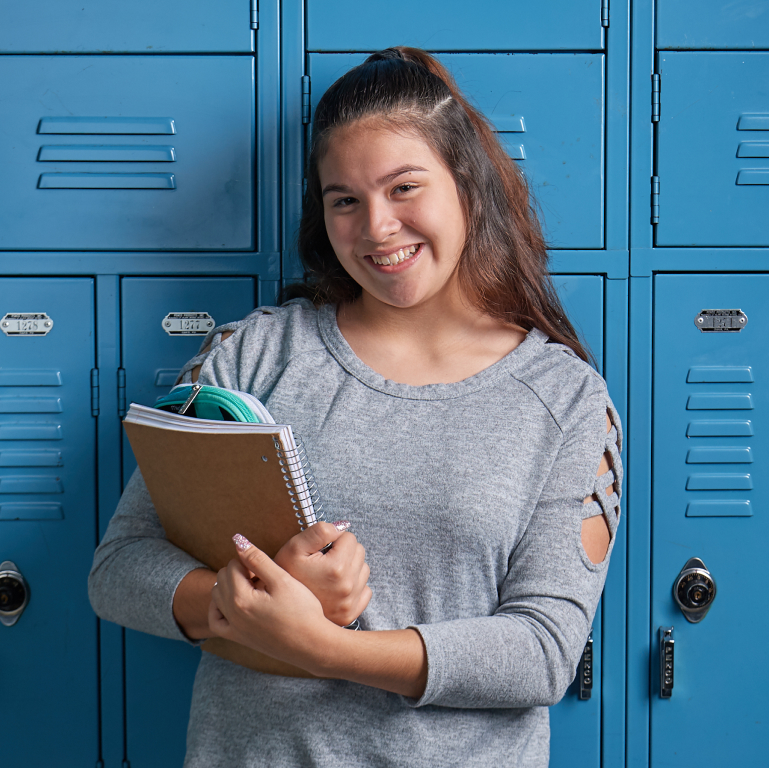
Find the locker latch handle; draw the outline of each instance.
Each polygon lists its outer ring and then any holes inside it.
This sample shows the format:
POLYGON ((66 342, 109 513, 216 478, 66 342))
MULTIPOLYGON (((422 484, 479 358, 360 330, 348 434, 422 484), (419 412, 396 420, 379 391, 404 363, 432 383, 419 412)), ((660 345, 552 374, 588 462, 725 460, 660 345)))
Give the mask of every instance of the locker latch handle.
POLYGON ((579 662, 577 671, 579 690, 578 695, 580 700, 589 700, 592 694, 593 680, 593 632, 591 627, 588 638, 579 662))
POLYGON ((660 697, 664 699, 672 698, 674 683, 674 628, 672 627, 660 627, 659 631, 660 635, 660 697))

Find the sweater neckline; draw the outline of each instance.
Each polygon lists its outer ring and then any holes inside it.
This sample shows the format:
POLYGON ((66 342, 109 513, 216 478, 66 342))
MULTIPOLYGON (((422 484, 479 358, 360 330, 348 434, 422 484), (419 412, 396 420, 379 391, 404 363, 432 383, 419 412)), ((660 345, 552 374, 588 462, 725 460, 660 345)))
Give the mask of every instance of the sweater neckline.
POLYGON ((547 335, 534 327, 518 346, 502 358, 481 371, 459 382, 422 385, 417 386, 401 383, 385 378, 365 364, 354 352, 339 329, 336 316, 336 304, 325 304, 318 309, 318 324, 320 335, 328 351, 345 370, 368 387, 388 395, 409 399, 424 400, 437 400, 457 398, 479 391, 501 376, 513 374, 525 366, 538 352, 548 339, 547 335))

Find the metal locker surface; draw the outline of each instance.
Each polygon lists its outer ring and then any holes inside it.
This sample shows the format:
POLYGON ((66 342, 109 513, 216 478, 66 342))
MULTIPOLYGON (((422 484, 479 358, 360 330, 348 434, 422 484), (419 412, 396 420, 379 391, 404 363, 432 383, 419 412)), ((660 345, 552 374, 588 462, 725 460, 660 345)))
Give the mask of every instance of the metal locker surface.
POLYGON ((16 3, 11 0, 0 0, 0 53, 92 53, 249 52, 253 49, 248 0, 165 0, 161 4, 150 0, 50 0, 32 3, 16 3))
MULTIPOLYGON (((554 249, 586 249, 603 247, 604 213, 604 54, 442 54, 437 57, 451 71, 459 86, 493 123, 510 155, 517 160, 529 180, 531 190, 539 204, 547 243, 554 249)), ((328 87, 345 72, 365 59, 365 54, 309 54, 313 108, 328 87)))
MULTIPOLYGON (((125 396, 126 406, 132 401, 150 405, 160 396, 168 392, 181 366, 197 353, 204 336, 184 331, 204 332, 209 321, 205 318, 188 319, 187 328, 182 328, 184 318, 165 319, 170 315, 192 314, 209 315, 216 325, 242 318, 254 308, 256 296, 256 279, 249 277, 125 277, 121 282, 121 331, 122 359, 126 385, 125 396)), ((126 682, 127 755, 133 765, 158 766, 182 765, 193 678, 200 658, 200 649, 126 629, 125 660, 126 682)), ((128 480, 135 467, 135 459, 124 436, 123 447, 124 483, 128 480)))
POLYGON ((765 350, 769 327, 765 311, 769 274, 657 275, 655 279, 652 538, 651 766, 680 766, 763 765, 766 761, 766 724, 769 713, 766 692, 769 667, 765 650, 769 621, 761 573, 769 532, 766 464, 768 423, 766 401, 769 361, 765 350), (718 586, 711 609, 700 623, 689 623, 674 601, 672 587, 683 566, 693 557, 701 558, 718 586), (658 628, 674 626, 674 683, 671 698, 660 698, 658 628), (729 331, 701 331, 697 319, 703 310, 721 310, 721 327, 743 328, 729 331), (737 315, 725 315, 724 310, 741 310, 748 319, 740 323, 737 315))
POLYGON ((656 0, 656 10, 657 49, 754 49, 769 48, 769 5, 763 0, 696 0, 656 0))
POLYGON ((657 141, 657 175, 659 179, 659 222, 656 228, 656 244, 663 246, 769 246, 769 53, 719 52, 661 52, 659 56, 660 94, 660 112, 657 141))
MULTIPOLYGON (((601 705, 601 609, 600 603, 593 625, 594 678, 591 699, 580 701, 576 679, 560 703, 550 709, 550 768, 598 768, 601 764, 600 727, 601 705)), ((603 361, 604 293, 604 277, 592 275, 553 275, 553 282, 568 316, 583 342, 588 344, 600 367, 603 361)))
POLYGON ((603 28, 601 24, 601 3, 597 0, 545 0, 535 3, 527 3, 520 0, 488 0, 480 6, 471 7, 460 0, 445 0, 441 2, 410 2, 406 0, 371 0, 353 5, 343 0, 307 0, 308 51, 372 51, 396 45, 407 45, 434 50, 470 51, 475 50, 596 50, 604 47, 603 28))
POLYGON ((49 765, 73 768, 96 764, 99 754, 99 724, 97 662, 97 621, 88 601, 87 583, 96 537, 96 422, 91 409, 99 404, 91 383, 95 359, 93 279, 87 278, 0 278, 0 561, 13 561, 29 586, 29 603, 13 627, 0 624, 3 718, 2 766, 9 768, 49 765), (37 320, 23 315, 46 315, 37 320))
POLYGON ((255 142, 254 59, 250 56, 58 56, 0 56, 0 99, 3 103, 5 140, 0 145, 0 205, 3 209, 0 249, 81 250, 250 250, 254 242, 254 146, 255 142))

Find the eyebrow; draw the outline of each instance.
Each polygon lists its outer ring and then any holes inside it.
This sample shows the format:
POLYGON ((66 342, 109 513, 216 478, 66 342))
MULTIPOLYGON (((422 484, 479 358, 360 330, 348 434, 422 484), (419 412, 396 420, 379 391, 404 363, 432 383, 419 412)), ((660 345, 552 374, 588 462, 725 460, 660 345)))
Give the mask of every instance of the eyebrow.
MULTIPOLYGON (((376 183, 379 187, 391 182, 401 175, 412 172, 428 172, 428 169, 418 166, 407 165, 399 168, 377 180, 376 183)), ((351 188, 345 185, 339 184, 330 184, 322 189, 322 197, 329 193, 347 193, 351 192, 351 188)))

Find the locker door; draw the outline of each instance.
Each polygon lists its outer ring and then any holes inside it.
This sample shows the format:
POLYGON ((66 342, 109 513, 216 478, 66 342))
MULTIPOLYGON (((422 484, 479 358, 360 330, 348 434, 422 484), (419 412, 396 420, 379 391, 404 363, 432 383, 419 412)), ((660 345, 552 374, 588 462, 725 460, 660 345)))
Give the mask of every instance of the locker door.
POLYGON ((752 49, 769 47, 769 5, 751 0, 732 2, 721 0, 657 0, 657 48, 662 49, 752 49))
MULTIPOLYGON (((0 562, 13 561, 29 585, 29 603, 14 626, 0 625, 0 688, 3 704, 2 765, 6 768, 27 768, 36 764, 76 768, 95 764, 99 755, 99 729, 97 659, 97 623, 87 597, 87 582, 96 536, 96 420, 92 412, 92 370, 95 364, 93 280, 86 278, 0 278, 0 417, 0 562), (45 315, 37 320, 8 316, 26 313, 45 315)), ((6 585, 0 589, 0 604, 8 594, 6 585)))
MULTIPOLYGON (((160 396, 168 392, 183 364, 197 353, 209 321, 205 319, 191 320, 187 325, 202 327, 183 328, 181 318, 165 319, 169 314, 208 314, 216 325, 242 318, 255 307, 256 286, 254 278, 188 277, 125 277, 121 282, 122 356, 126 385, 126 405, 132 401, 151 405, 160 396), (164 322, 171 322, 170 333, 164 322), (178 332, 187 330, 201 333, 178 332)), ((194 675, 201 652, 184 644, 126 630, 126 680, 127 755, 132 764, 140 766, 180 766, 183 762, 189 706, 194 675)), ((129 443, 123 438, 124 481, 128 480, 136 464, 129 443)))
MULTIPOLYGON (((530 182, 530 187, 540 206, 545 234, 551 248, 603 248, 604 210, 604 143, 603 80, 604 56, 599 54, 444 54, 438 57, 451 71, 460 87, 490 119, 511 156, 520 164, 530 182)), ((315 106, 326 89, 345 72, 365 59, 365 54, 310 54, 309 61, 312 89, 312 102, 315 106)))
POLYGON ((461 0, 416 3, 405 0, 368 0, 363 4, 351 5, 343 0, 307 0, 308 50, 319 51, 379 50, 394 45, 406 45, 437 50, 596 50, 604 47, 600 3, 590 0, 541 0, 535 4, 511 0, 487 0, 481 5, 471 7, 461 0))
MULTIPOLYGON (((580 701, 577 680, 570 688, 561 702, 550 710, 551 744, 550 767, 555 768, 596 768, 600 767, 601 663, 601 611, 600 604, 593 625, 593 686, 591 699, 580 701)), ((603 356, 604 278, 592 275, 555 275, 553 281, 568 315, 584 342, 588 343, 600 366, 603 356)))
POLYGON ((145 0, 39 0, 35 3, 2 2, 2 23, 0 27, 0 53, 115 53, 218 52, 251 51, 253 47, 248 9, 241 0, 165 0, 161 3, 145 0))
POLYGON ((659 222, 656 228, 656 244, 668 246, 762 246, 769 245, 769 127, 769 53, 703 52, 660 52, 659 57, 660 93, 660 115, 657 145, 657 174, 659 178, 659 222))
MULTIPOLYGON (((655 277, 652 556, 652 606, 651 766, 680 766, 763 765, 766 761, 766 724, 769 711, 765 687, 769 672, 765 649, 769 623, 760 573, 765 556, 769 525, 765 512, 769 498, 766 480, 767 416, 765 403, 769 366, 765 348, 769 325, 764 313, 769 275, 659 275, 655 277), (673 600, 672 588, 681 570, 691 557, 701 558, 715 581, 717 590, 711 609, 700 623, 688 623, 673 600), (671 698, 660 698, 658 627, 674 627, 674 683, 671 698), (742 331, 700 331, 719 322, 705 317, 700 324, 695 319, 706 309, 741 310, 748 318, 742 331)), ((726 318, 720 325, 741 325, 726 318)))
POLYGON ((0 56, 0 100, 3 104, 4 141, 0 143, 0 204, 4 213, 0 236, 0 249, 51 250, 249 250, 253 248, 254 174, 254 59, 249 56, 58 56, 0 56))

